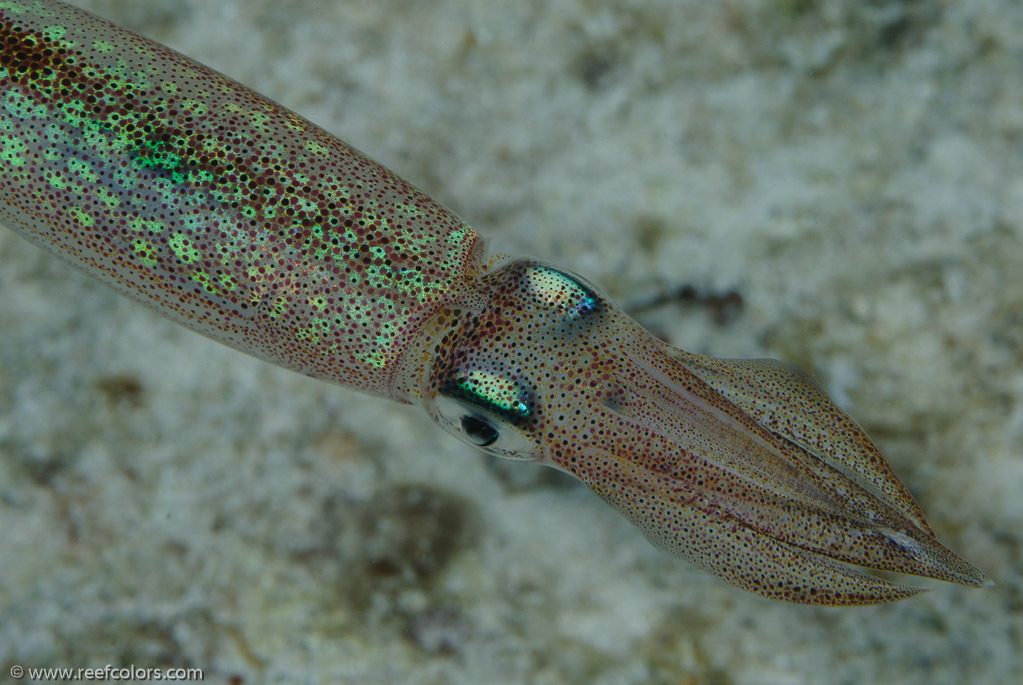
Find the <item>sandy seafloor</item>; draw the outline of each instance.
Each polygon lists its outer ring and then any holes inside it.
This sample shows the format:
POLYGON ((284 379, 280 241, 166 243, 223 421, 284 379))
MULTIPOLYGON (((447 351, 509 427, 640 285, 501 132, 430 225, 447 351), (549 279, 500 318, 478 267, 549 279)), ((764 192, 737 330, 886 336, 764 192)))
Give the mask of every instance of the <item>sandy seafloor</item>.
POLYGON ((338 134, 450 206, 505 252, 536 255, 584 274, 675 346, 720 357, 781 357, 813 373, 872 435, 923 506, 940 538, 998 581, 987 591, 948 585, 900 604, 856 609, 807 608, 758 599, 662 554, 581 484, 535 465, 499 462, 447 437, 418 409, 360 395, 260 363, 169 323, 0 229, 0 679, 12 666, 201 666, 208 682, 617 684, 1010 683, 1023 679, 1023 7, 1011 0, 957 2, 565 1, 94 1, 87 6, 222 70, 338 134))

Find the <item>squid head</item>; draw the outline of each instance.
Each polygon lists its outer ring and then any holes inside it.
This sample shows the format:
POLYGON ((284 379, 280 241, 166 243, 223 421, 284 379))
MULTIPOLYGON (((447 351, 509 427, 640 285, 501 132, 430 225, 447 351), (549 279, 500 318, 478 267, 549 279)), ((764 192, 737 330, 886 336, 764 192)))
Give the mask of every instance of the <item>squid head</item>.
POLYGON ((682 352, 655 338, 582 278, 536 261, 519 259, 487 273, 481 278, 480 303, 445 315, 453 319, 434 348, 434 365, 425 376, 423 395, 427 411, 446 431, 494 455, 543 463, 576 476, 638 527, 656 545, 737 586, 766 597, 813 604, 868 604, 904 598, 924 591, 865 570, 918 575, 979 587, 989 579, 938 542, 916 502, 860 427, 799 370, 773 360, 723 360, 682 352))

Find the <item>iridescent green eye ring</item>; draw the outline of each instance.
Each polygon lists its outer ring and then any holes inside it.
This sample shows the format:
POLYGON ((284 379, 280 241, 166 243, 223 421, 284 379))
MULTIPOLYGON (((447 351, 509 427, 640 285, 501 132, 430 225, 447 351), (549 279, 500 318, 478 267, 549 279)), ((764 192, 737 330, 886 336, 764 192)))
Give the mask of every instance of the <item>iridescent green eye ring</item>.
POLYGON ((579 318, 598 311, 600 307, 600 299, 592 290, 571 274, 543 265, 535 265, 529 269, 525 276, 528 290, 539 300, 546 305, 562 312, 567 319, 579 318))
POLYGON ((457 399, 491 413, 513 424, 519 424, 529 419, 532 413, 530 390, 503 376, 487 371, 473 370, 458 376, 442 386, 439 393, 453 399, 457 399))

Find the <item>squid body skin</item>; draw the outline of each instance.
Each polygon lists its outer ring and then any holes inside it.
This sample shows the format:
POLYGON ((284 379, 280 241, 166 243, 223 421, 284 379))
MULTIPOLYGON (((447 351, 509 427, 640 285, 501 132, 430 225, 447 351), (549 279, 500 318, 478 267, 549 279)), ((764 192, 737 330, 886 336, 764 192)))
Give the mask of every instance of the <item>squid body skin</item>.
POLYGON ((49 0, 0 0, 0 223, 160 313, 227 345, 304 374, 405 403, 421 403, 443 429, 497 456, 540 462, 575 475, 641 529, 652 542, 745 590, 770 598, 824 605, 868 604, 906 598, 923 590, 864 572, 864 568, 918 575, 974 586, 989 584, 986 576, 938 543, 916 502, 862 430, 801 372, 777 361, 720 360, 679 351, 654 338, 583 278, 533 259, 488 259, 480 236, 453 213, 333 136, 253 91, 157 43, 60 2, 49 0))

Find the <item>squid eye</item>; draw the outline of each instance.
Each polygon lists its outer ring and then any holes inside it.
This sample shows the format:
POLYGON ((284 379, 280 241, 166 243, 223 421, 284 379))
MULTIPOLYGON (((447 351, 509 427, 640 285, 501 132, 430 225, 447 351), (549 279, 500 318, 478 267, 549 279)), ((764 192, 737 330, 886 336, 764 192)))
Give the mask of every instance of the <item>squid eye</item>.
MULTIPOLYGON (((535 407, 526 393, 509 385, 510 395, 498 393, 492 398, 469 393, 453 384, 433 393, 424 395, 424 405, 431 417, 445 430, 468 444, 478 447, 493 455, 505 458, 535 461, 542 459, 543 455, 539 442, 533 436, 530 422, 526 418, 534 415, 535 407)), ((501 390, 503 386, 487 386, 501 390)))
POLYGON ((498 431, 487 422, 471 415, 465 415, 461 417, 460 422, 463 433, 469 441, 478 446, 483 447, 491 445, 498 439, 499 435, 498 431))
POLYGON ((544 265, 535 264, 528 269, 525 276, 528 289, 535 298, 544 304, 557 310, 568 320, 581 318, 596 312, 601 308, 601 298, 578 277, 544 265))

